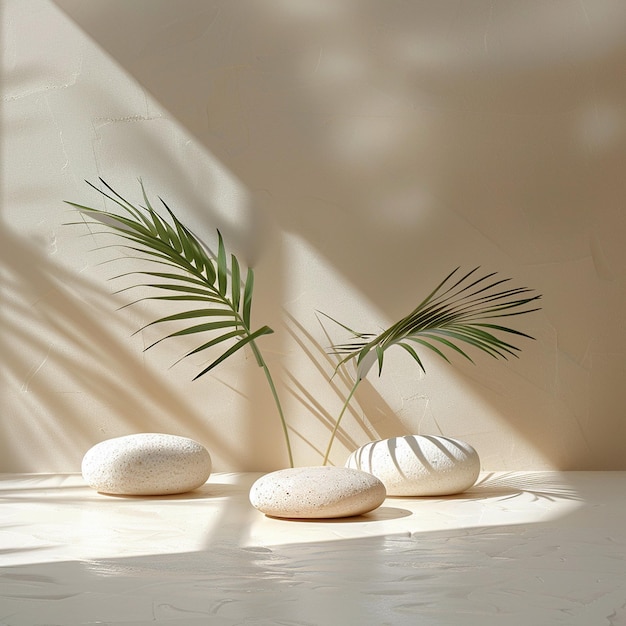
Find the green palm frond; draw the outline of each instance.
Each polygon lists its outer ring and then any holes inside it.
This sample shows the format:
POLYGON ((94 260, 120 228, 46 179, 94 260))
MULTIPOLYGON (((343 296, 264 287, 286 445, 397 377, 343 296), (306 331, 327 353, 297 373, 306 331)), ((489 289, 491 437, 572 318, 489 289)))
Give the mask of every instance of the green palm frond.
MULTIPOLYGON (((123 241, 115 246, 124 248, 133 255, 159 265, 159 271, 136 270, 114 277, 140 276, 137 283, 120 291, 139 288, 147 289, 149 294, 124 306, 129 306, 145 300, 192 303, 190 309, 161 317, 140 328, 137 332, 151 326, 175 322, 179 322, 183 327, 164 336, 147 347, 146 351, 167 339, 184 336, 206 337, 207 332, 212 336, 209 340, 204 340, 177 361, 206 350, 221 348, 221 354, 212 360, 195 376, 194 380, 206 374, 244 347, 249 346, 259 366, 263 368, 277 407, 285 436, 291 467, 293 462, 286 423, 273 380, 256 342, 262 336, 274 332, 268 325, 252 331, 251 312, 254 283, 254 271, 248 267, 243 278, 241 266, 235 255, 228 256, 221 233, 217 231, 218 242, 216 254, 211 253, 205 246, 176 216, 167 204, 160 199, 169 219, 162 217, 152 206, 142 182, 140 182, 144 205, 136 206, 121 196, 101 178, 102 189, 88 182, 89 186, 116 205, 116 213, 72 202, 66 202, 89 218, 88 224, 104 226, 123 241)), ((76 222, 84 225, 86 221, 76 222)))
POLYGON ((458 267, 446 277, 413 311, 378 335, 357 332, 328 316, 324 315, 350 332, 353 340, 331 346, 332 352, 341 357, 338 366, 355 359, 359 378, 364 378, 372 364, 378 363, 379 375, 382 371, 385 351, 396 344, 409 353, 424 372, 424 365, 414 348, 427 348, 448 362, 447 349, 473 362, 467 351, 467 347, 473 347, 495 358, 517 357, 520 350, 507 336, 515 336, 533 339, 530 335, 505 325, 492 323, 493 319, 520 315, 538 310, 534 303, 542 296, 533 294, 531 289, 519 287, 507 288, 508 279, 495 279, 495 273, 478 276, 478 267, 457 278, 458 267), (508 340, 501 338, 502 333, 508 340))
MULTIPOLYGON (((212 255, 192 232, 184 226, 165 202, 161 201, 171 220, 166 220, 152 207, 142 183, 141 188, 146 206, 135 206, 122 197, 104 181, 100 179, 107 191, 88 184, 123 210, 115 213, 71 202, 67 202, 92 219, 91 223, 104 225, 126 241, 121 247, 140 253, 146 258, 167 267, 169 271, 133 271, 113 277, 114 279, 134 275, 146 278, 126 289, 147 288, 159 294, 166 292, 172 295, 149 295, 134 302, 147 300, 193 301, 203 303, 203 307, 165 316, 151 322, 137 331, 162 323, 203 319, 202 323, 192 324, 169 334, 148 346, 146 350, 166 339, 188 335, 218 331, 222 333, 197 347, 184 356, 189 356, 228 340, 234 340, 233 344, 198 373, 195 378, 199 378, 213 369, 226 358, 263 335, 274 332, 268 325, 252 331, 250 321, 253 284, 253 269, 247 268, 245 283, 241 282, 239 261, 232 254, 229 263, 222 235, 218 230, 218 255, 212 255)), ((261 364, 258 351, 253 349, 257 361, 261 364)))
POLYGON ((517 316, 539 310, 534 303, 542 297, 528 288, 508 286, 510 279, 496 279, 496 273, 478 275, 478 267, 458 277, 460 268, 454 270, 409 314, 379 334, 357 332, 326 314, 322 314, 351 334, 352 338, 345 342, 333 345, 330 352, 340 358, 336 369, 350 361, 354 361, 357 369, 356 380, 334 425, 324 459, 324 465, 328 461, 330 450, 345 411, 360 382, 367 374, 374 364, 378 364, 378 374, 382 374, 385 351, 394 346, 398 346, 406 351, 425 373, 425 367, 418 350, 423 348, 450 362, 448 354, 456 353, 473 362, 467 348, 477 349, 494 358, 507 359, 512 356, 517 357, 520 348, 511 342, 516 338, 534 338, 507 325, 493 323, 493 319, 517 316))

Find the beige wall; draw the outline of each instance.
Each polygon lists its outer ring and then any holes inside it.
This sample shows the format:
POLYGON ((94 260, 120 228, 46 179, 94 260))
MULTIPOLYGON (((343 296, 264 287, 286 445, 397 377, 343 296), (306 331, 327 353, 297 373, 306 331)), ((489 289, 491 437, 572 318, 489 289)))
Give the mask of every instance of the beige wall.
POLYGON ((191 359, 169 369, 187 345, 173 339, 144 354, 141 349, 158 336, 158 328, 131 335, 140 325, 158 315, 158 307, 117 308, 129 300, 107 278, 134 264, 100 264, 113 254, 82 228, 62 225, 75 217, 61 201, 98 202, 82 180, 102 177, 138 201, 137 177, 176 208, 181 218, 211 242, 218 227, 233 249, 257 270, 256 323, 271 325, 277 332, 261 341, 287 411, 298 465, 317 463, 347 389, 345 378, 329 380, 334 364, 323 352, 329 342, 314 313, 317 308, 366 331, 390 323, 413 307, 444 274, 458 265, 498 271, 543 293, 543 310, 518 322, 538 340, 524 343, 521 359, 501 363, 477 354, 477 366, 455 360, 453 367, 426 355, 426 377, 403 354, 389 355, 382 380, 372 374, 360 389, 331 459, 341 464, 351 449, 372 439, 413 432, 458 436, 477 447, 485 469, 626 469, 626 245, 626 4, 620 1, 411 2, 320 0, 2 0, 2 363, 0 471, 77 471, 86 448, 105 438, 146 430, 193 436, 208 447, 219 470, 273 469, 285 465, 284 447, 270 394, 249 353, 223 365, 212 376, 190 382, 203 361, 191 359))

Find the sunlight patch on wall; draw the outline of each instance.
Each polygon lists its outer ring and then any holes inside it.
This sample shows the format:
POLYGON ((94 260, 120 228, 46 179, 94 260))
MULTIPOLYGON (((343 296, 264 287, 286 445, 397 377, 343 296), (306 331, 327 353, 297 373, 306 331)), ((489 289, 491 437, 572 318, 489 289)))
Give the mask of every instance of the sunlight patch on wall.
MULTIPOLYGON (((408 434, 431 434, 462 438, 476 448, 488 469, 515 469, 515 458, 532 459, 533 467, 550 469, 554 465, 534 442, 534 437, 542 437, 539 429, 532 430, 526 437, 520 435, 518 425, 525 417, 534 397, 549 393, 537 388, 534 381, 528 380, 509 362, 497 361, 484 354, 472 352, 476 365, 450 354, 451 365, 424 349, 420 351, 426 370, 425 375, 413 360, 399 348, 391 348, 385 359, 385 370, 379 378, 375 367, 371 370, 358 392, 341 424, 341 435, 335 445, 331 459, 336 464, 343 464, 349 453, 369 441, 408 434)), ((291 234, 284 237, 285 253, 291 261, 286 279, 286 324, 289 335, 285 359, 291 397, 288 411, 295 431, 301 434, 297 456, 310 464, 320 463, 319 455, 355 379, 355 369, 352 362, 335 372, 339 358, 329 351, 329 346, 350 339, 350 333, 323 315, 328 315, 356 331, 378 333, 395 320, 386 318, 380 307, 366 298, 316 250, 300 237, 291 234)), ((565 438, 572 445, 580 445, 573 432, 565 438)))

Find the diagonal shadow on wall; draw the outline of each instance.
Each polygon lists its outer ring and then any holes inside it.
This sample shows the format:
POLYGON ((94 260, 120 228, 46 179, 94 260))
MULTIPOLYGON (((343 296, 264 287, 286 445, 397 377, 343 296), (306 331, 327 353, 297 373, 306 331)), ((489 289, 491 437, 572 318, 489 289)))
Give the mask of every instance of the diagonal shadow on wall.
MULTIPOLYGON (((212 450, 219 450, 231 463, 237 456, 215 427, 146 366, 139 346, 123 342, 111 329, 107 319, 111 306, 111 294, 53 261, 35 246, 5 227, 1 230, 0 262, 3 272, 3 366, 8 385, 22 387, 16 399, 28 407, 5 407, 0 427, 6 440, 55 441, 70 461, 68 465, 79 471, 81 454, 96 441, 107 438, 107 432, 116 431, 118 425, 91 419, 85 420, 86 412, 92 416, 103 407, 125 417, 124 429, 136 432, 170 432, 183 435, 191 431, 212 450), (19 424, 10 418, 13 413, 31 416, 19 424), (36 376, 38 370, 45 366, 48 376, 36 376), (37 294, 38 300, 30 303, 27 297, 37 294), (84 399, 76 401, 76 394, 84 399), (40 433, 30 438, 29 433, 40 433)), ((49 451, 44 447, 36 451, 16 445, 11 448, 14 456, 1 459, 2 471, 20 471, 28 466, 28 459, 19 456, 36 454, 45 459, 49 451)))
MULTIPOLYGON (((489 368, 481 375, 460 364, 457 375, 557 466, 613 466, 620 461, 596 456, 603 450, 616 450, 613 436, 622 391, 587 371, 585 345, 593 341, 588 324, 604 318, 604 310, 614 298, 600 286, 600 297, 575 308, 560 296, 571 258, 588 255, 595 271, 621 285, 626 259, 614 244, 625 227, 611 207, 626 196, 617 164, 625 146, 619 131, 585 126, 587 112, 598 104, 586 96, 591 81, 609 113, 625 98, 622 82, 613 80, 626 55, 623 38, 615 36, 626 18, 620 11, 611 19, 575 13, 564 16, 538 7, 523 17, 512 8, 500 8, 496 15, 433 4, 404 6, 381 3, 358 8, 346 3, 302 2, 297 5, 187 1, 84 2, 57 0, 56 4, 163 105, 202 144, 251 189, 266 190, 279 228, 304 238, 390 319, 405 313, 415 297, 454 265, 467 261, 515 268, 521 279, 556 297, 548 303, 546 317, 532 324, 543 344, 512 370, 489 368), (557 369, 562 357, 570 358, 593 385, 588 412, 580 421, 570 380, 559 381, 557 392, 543 370, 557 369), (518 390, 511 401, 497 390, 528 380, 537 397, 529 398, 518 390), (573 431, 571 452, 560 447, 563 430, 573 431), (543 23, 551 36, 534 39, 532 24, 543 23), (590 247, 580 232, 597 233, 600 244, 590 247), (572 128, 587 134, 572 148, 572 128), (597 250, 602 248, 607 264, 601 272, 597 250), (547 399, 552 405, 546 418, 540 409, 547 399), (603 225, 594 216, 604 206, 603 225), (573 116, 562 113, 575 104, 573 116), (569 417, 558 414, 564 404, 569 417)), ((626 339, 612 319, 616 354, 626 353, 626 339)), ((597 275, 581 287, 595 290, 597 275)), ((623 293, 618 306, 626 309, 623 293)))

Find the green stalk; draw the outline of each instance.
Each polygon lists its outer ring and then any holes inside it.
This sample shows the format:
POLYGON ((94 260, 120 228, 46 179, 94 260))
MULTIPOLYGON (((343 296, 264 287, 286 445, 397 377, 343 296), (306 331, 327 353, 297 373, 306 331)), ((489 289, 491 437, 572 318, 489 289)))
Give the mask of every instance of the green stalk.
MULTIPOLYGON (((234 324, 200 324, 169 334, 153 344, 172 337, 226 327, 236 329, 198 347, 187 354, 189 356, 223 341, 235 337, 239 340, 199 373, 194 380, 204 375, 244 346, 250 345, 258 365, 263 369, 278 411, 286 443, 290 466, 294 465, 287 424, 271 373, 255 341, 259 336, 273 332, 271 328, 265 326, 252 333, 250 322, 250 312, 253 284, 253 271, 249 269, 243 288, 242 300, 240 266, 235 256, 231 254, 231 291, 232 297, 228 297, 228 277, 227 256, 222 237, 218 230, 218 253, 210 259, 202 243, 181 223, 164 201, 162 201, 172 220, 171 224, 152 208, 142 183, 140 182, 146 206, 137 208, 112 189, 104 180, 100 179, 110 193, 88 183, 92 187, 101 194, 121 207, 126 214, 111 213, 71 202, 67 203, 86 213, 124 239, 126 248, 145 253, 149 260, 163 263, 167 267, 182 270, 186 276, 164 272, 130 272, 123 275, 140 274, 173 280, 174 284, 168 284, 161 287, 183 293, 182 299, 204 300, 209 303, 209 309, 171 315, 158 319, 150 324, 207 316, 223 316, 232 313, 234 324), (198 295, 189 297, 190 293, 198 295)), ((156 287, 160 285, 147 283, 143 287, 156 287)), ((145 299, 162 299, 154 296, 145 299)))
POLYGON ((270 371, 262 355, 255 342, 253 340, 250 345, 260 366, 263 370, 265 375, 274 399, 279 415, 287 449, 290 467, 293 468, 294 464, 292 452, 286 420, 283 412, 282 407, 273 379, 270 371))
POLYGON ((334 427, 324 456, 323 465, 327 464, 332 446, 340 423, 343 416, 361 380, 360 378, 357 378, 349 394, 346 399, 339 415, 337 419, 334 427))

